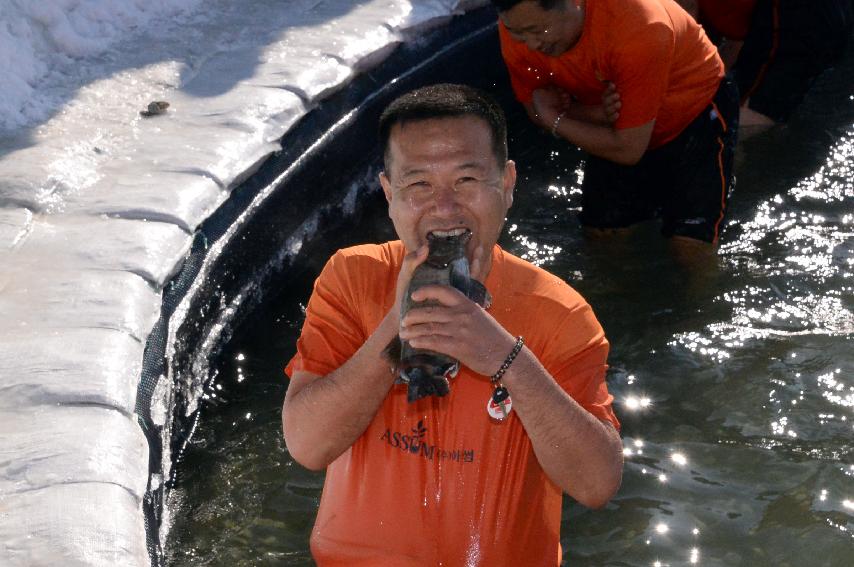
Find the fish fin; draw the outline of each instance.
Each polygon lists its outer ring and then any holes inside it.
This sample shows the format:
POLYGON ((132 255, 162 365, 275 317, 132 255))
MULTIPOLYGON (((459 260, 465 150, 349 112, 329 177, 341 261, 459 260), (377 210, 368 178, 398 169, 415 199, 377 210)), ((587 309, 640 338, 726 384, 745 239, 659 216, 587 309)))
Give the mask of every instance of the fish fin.
POLYGON ((485 309, 487 309, 491 306, 492 300, 491 295, 483 284, 477 280, 471 279, 470 281, 468 297, 485 309))
POLYGON ((433 378, 434 391, 434 395, 438 397, 442 397, 446 395, 450 392, 450 387, 449 382, 447 378, 443 376, 438 376, 433 378))
POLYGON ((466 296, 470 296, 470 282, 472 281, 470 277, 469 265, 467 259, 464 257, 452 261, 449 268, 449 284, 453 287, 461 292, 466 296))
POLYGON ((431 395, 433 396, 442 397, 448 394, 450 390, 449 380, 444 376, 433 374, 429 374, 425 368, 419 367, 414 367, 409 369, 408 374, 408 382, 407 399, 410 403, 431 395))
POLYGON ((400 361, 402 353, 402 343, 398 334, 387 345, 382 352, 383 357, 393 364, 398 365, 400 361))
POLYGON ((430 395, 428 381, 423 369, 419 367, 413 367, 408 370, 407 375, 408 379, 407 400, 410 403, 427 396, 430 395))

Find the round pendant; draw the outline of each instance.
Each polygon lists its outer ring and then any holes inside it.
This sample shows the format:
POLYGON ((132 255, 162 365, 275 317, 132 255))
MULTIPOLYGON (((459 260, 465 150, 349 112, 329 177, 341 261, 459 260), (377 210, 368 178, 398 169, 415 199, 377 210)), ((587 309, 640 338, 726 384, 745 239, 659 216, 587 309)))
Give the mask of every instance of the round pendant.
POLYGON ((487 406, 487 411, 490 417, 497 420, 502 421, 509 415, 512 410, 512 399, 508 396, 501 401, 496 403, 492 396, 488 399, 487 406))

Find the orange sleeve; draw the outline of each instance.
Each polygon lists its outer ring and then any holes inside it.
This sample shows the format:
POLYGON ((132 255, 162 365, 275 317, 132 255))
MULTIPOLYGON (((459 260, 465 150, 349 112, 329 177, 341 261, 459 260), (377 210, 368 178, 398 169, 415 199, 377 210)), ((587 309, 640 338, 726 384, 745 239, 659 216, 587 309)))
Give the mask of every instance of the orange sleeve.
POLYGON ((354 308, 362 304, 358 290, 354 288, 351 278, 347 277, 348 259, 338 252, 328 262, 315 282, 313 291, 306 310, 306 316, 297 346, 297 351, 285 369, 287 376, 293 376, 294 371, 304 371, 323 376, 338 368, 348 360, 366 340, 361 319, 354 308))
POLYGON ((566 352, 563 356, 570 355, 563 366, 552 372, 552 376, 569 395, 585 409, 601 420, 610 422, 619 432, 620 423, 612 407, 614 397, 608 391, 608 387, 605 381, 605 373, 608 369, 608 341, 590 306, 585 304, 583 310, 573 312, 574 323, 572 335, 587 334, 590 340, 579 349, 574 340, 562 341, 553 341, 574 348, 575 352, 566 352))
POLYGON ((626 129, 641 126, 655 119, 664 100, 674 53, 675 37, 673 30, 664 23, 652 23, 633 33, 625 35, 611 55, 610 70, 605 77, 614 82, 620 95, 622 106, 620 115, 615 125, 616 129, 626 129))
POLYGON ((581 300, 566 315, 555 322, 554 331, 550 335, 554 339, 547 341, 541 361, 557 382, 569 395, 585 409, 599 419, 610 422, 619 431, 620 424, 612 409, 613 397, 608 391, 605 379, 609 346, 603 330, 589 305, 581 300))
POLYGON ((528 49, 522 44, 512 38, 503 23, 499 22, 499 36, 502 56, 509 73, 512 88, 517 100, 524 104, 532 101, 533 91, 548 86, 549 82, 542 78, 548 75, 541 69, 537 61, 531 57, 528 49))
POLYGON ((610 422, 619 432, 620 424, 613 410, 613 396, 609 393, 605 379, 605 375, 608 367, 606 361, 609 348, 608 342, 604 338, 593 343, 573 357, 568 364, 553 374, 554 378, 568 394, 586 410, 602 421, 610 422))

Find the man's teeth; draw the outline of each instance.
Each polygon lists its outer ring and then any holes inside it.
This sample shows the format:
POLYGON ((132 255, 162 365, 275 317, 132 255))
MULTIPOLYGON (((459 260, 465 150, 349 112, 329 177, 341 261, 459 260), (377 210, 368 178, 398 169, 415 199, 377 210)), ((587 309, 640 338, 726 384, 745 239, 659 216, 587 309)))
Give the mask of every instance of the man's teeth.
POLYGON ((438 237, 444 237, 459 236, 467 232, 467 229, 463 228, 459 228, 451 230, 437 230, 431 231, 431 235, 438 237))

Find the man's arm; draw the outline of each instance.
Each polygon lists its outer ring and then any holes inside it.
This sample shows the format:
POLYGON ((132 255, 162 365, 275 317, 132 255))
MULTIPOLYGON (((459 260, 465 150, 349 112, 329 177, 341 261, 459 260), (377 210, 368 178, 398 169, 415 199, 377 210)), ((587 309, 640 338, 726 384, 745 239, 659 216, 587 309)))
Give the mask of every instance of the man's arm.
POLYGON ((350 447, 363 433, 380 407, 394 381, 388 362, 382 358, 382 351, 397 333, 397 317, 389 313, 377 329, 351 358, 339 368, 323 377, 303 371, 295 372, 288 387, 283 408, 283 428, 286 445, 293 458, 308 469, 322 470, 350 447))
MULTIPOLYGON (((603 423, 573 400, 557 383, 528 348, 523 348, 502 379, 511 394, 513 404, 531 441, 539 463, 550 479, 571 496, 587 507, 603 506, 619 488, 622 472, 622 445, 618 434, 610 424, 603 423)), ((434 299, 442 304, 428 309, 417 308, 410 311, 402 321, 401 334, 414 347, 434 350, 452 356, 480 375, 490 376, 499 368, 515 343, 515 338, 488 313, 456 290, 439 286, 424 286, 412 294, 415 301, 434 299)))
POLYGON ((585 506, 597 508, 606 504, 620 486, 623 466, 622 445, 619 435, 612 424, 601 421, 582 407, 562 389, 529 349, 523 348, 501 380, 511 393, 514 409, 518 414, 532 443, 538 461, 548 476, 569 495, 585 506))
POLYGON ((606 107, 591 107, 597 109, 602 108, 602 115, 607 117, 604 123, 598 120, 585 120, 583 112, 573 111, 573 103, 567 108, 562 98, 553 90, 540 89, 534 92, 534 99, 526 107, 528 113, 538 117, 536 121, 551 131, 558 116, 564 113, 558 123, 554 133, 593 155, 624 165, 634 165, 639 161, 648 148, 655 121, 651 121, 638 127, 622 129, 617 129, 612 126, 612 121, 607 116, 606 107))
MULTIPOLYGON (((565 117, 585 122, 608 126, 612 125, 618 119, 620 111, 622 105, 619 94, 614 83, 606 81, 606 88, 602 95, 602 105, 586 105, 574 102, 568 94, 554 87, 561 99, 562 104, 561 111, 565 112, 565 117)), ((552 124, 544 121, 537 113, 532 102, 522 103, 530 119, 545 129, 551 130, 552 124)))
POLYGON ((307 468, 321 471, 350 447, 365 431, 386 397, 395 379, 382 352, 398 333, 401 297, 409 282, 415 267, 426 259, 428 249, 426 245, 417 251, 406 255, 398 279, 395 303, 377 328, 360 348, 340 367, 324 376, 302 371, 295 371, 287 390, 282 412, 283 431, 287 448, 295 460, 307 468))

